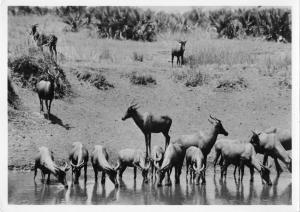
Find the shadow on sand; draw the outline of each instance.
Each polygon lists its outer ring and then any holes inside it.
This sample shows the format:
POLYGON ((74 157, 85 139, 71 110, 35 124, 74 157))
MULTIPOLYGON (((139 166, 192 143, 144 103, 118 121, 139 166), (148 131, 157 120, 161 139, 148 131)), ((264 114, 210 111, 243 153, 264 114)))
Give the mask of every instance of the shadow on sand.
MULTIPOLYGON (((52 114, 49 115, 49 120, 50 120, 52 124, 57 124, 61 126, 67 130, 70 130, 71 128, 75 128, 73 127, 68 124, 64 124, 62 120, 56 116, 52 114)), ((48 119, 48 114, 44 114, 44 118, 47 119, 48 119)))

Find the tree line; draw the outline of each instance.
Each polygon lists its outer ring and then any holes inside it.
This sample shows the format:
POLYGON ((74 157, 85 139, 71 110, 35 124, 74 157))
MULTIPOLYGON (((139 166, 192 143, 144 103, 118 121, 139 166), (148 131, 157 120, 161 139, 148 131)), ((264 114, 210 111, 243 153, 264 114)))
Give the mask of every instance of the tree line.
POLYGON ((20 6, 18 7, 9 7, 8 12, 12 15, 28 15, 32 14, 39 15, 53 14, 59 16, 62 22, 64 22, 72 32, 77 32, 80 28, 88 26, 95 29, 99 38, 125 39, 149 41, 155 41, 158 34, 167 32, 174 33, 176 32, 189 33, 198 28, 216 32, 218 36, 230 39, 242 39, 246 37, 261 37, 267 40, 276 41, 291 42, 291 8, 269 8, 257 7, 235 8, 224 8, 212 10, 202 7, 194 8, 182 14, 178 13, 167 13, 163 11, 155 12, 149 9, 145 10, 135 7, 111 6, 88 7, 82 6, 51 7, 36 7, 20 6))

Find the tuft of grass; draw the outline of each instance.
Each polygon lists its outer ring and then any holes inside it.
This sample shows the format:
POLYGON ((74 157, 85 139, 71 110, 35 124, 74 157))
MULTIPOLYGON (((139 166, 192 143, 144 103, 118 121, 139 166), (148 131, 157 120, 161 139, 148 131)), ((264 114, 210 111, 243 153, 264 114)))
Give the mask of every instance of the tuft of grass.
POLYGON ((102 60, 110 60, 112 63, 114 60, 114 59, 109 49, 104 49, 100 56, 99 57, 100 62, 102 60))
POLYGON ((219 90, 226 91, 235 91, 233 90, 239 91, 248 87, 248 83, 246 81, 243 77, 238 77, 238 79, 234 80, 222 80, 218 81, 218 85, 215 87, 219 90))
POLYGON ((97 73, 89 71, 85 71, 81 72, 82 71, 77 71, 76 74, 76 78, 77 76, 78 80, 88 82, 94 86, 98 89, 103 90, 107 90, 115 87, 114 86, 114 85, 107 81, 106 77, 101 73, 97 73))
POLYGON ((131 72, 131 73, 126 75, 130 80, 131 84, 138 85, 155 85, 157 84, 156 80, 153 76, 149 75, 145 75, 139 74, 138 73, 134 71, 135 72, 131 72))
POLYGON ((203 86, 203 85, 208 83, 208 78, 207 74, 203 73, 204 72, 199 69, 193 68, 185 70, 182 70, 184 71, 178 70, 174 71, 171 76, 175 82, 184 82, 184 85, 187 87, 192 87, 203 86))
POLYGON ((143 62, 143 54, 135 52, 133 52, 133 60, 136 61, 143 62))

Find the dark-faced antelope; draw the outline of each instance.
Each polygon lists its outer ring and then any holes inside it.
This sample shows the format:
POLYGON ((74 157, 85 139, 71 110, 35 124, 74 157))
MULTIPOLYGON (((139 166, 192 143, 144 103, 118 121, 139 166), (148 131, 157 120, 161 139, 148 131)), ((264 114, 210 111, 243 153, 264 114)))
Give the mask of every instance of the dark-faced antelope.
POLYGON ((59 167, 59 166, 55 164, 53 154, 47 147, 40 147, 37 155, 35 159, 34 176, 34 180, 35 180, 37 173, 37 169, 41 170, 42 179, 44 180, 45 178, 45 174, 48 174, 47 184, 48 183, 49 185, 50 181, 50 174, 53 174, 56 178, 57 176, 58 181, 66 187, 64 188, 68 188, 68 185, 66 179, 66 173, 70 168, 66 163, 64 167, 59 167))
POLYGON ((37 31, 37 28, 38 24, 35 24, 31 26, 30 36, 31 35, 32 35, 34 40, 35 41, 37 46, 43 51, 43 46, 48 46, 51 55, 51 59, 53 59, 53 52, 54 50, 55 58, 55 62, 57 62, 57 53, 56 48, 57 40, 58 40, 56 36, 52 34, 49 35, 41 34, 37 31))
POLYGON ((185 45, 187 41, 178 41, 180 45, 180 46, 173 48, 172 47, 171 56, 172 68, 173 66, 173 62, 175 55, 177 58, 177 65, 183 65, 183 57, 185 49, 185 45))
POLYGON ((133 104, 131 103, 122 119, 123 121, 129 118, 132 118, 136 124, 140 129, 143 133, 145 137, 146 149, 146 157, 147 159, 150 153, 151 156, 151 133, 162 133, 165 137, 165 150, 169 144, 170 139, 169 132, 172 123, 172 119, 168 116, 155 116, 149 112, 145 112, 144 115, 137 111, 138 107, 137 104, 133 104))
POLYGON ((279 140, 279 137, 275 134, 277 133, 267 133, 261 132, 263 133, 257 133, 253 132, 253 134, 252 138, 250 142, 252 143, 255 148, 256 152, 264 155, 264 162, 266 162, 265 158, 270 155, 274 160, 278 178, 280 174, 281 174, 282 170, 281 166, 279 164, 278 159, 282 161, 286 166, 289 171, 292 172, 292 160, 288 153, 284 148, 279 140))
POLYGON ((79 142, 74 142, 73 145, 73 147, 69 155, 69 158, 70 164, 72 168, 72 181, 73 179, 73 174, 75 174, 75 177, 74 184, 78 184, 80 182, 78 181, 81 174, 81 169, 84 168, 84 181, 86 184, 87 178, 87 165, 89 157, 88 150, 79 142))
POLYGON ((36 86, 37 91, 40 103, 40 112, 44 111, 43 110, 43 99, 45 102, 46 107, 48 114, 48 120, 50 117, 51 104, 54 98, 55 88, 59 85, 58 80, 60 73, 56 67, 57 74, 55 75, 51 74, 48 69, 49 79, 47 80, 42 80, 37 83, 36 86))
MULTIPOLYGON (((177 139, 172 142, 178 144, 185 150, 190 147, 193 146, 200 148, 201 152, 203 153, 204 159, 203 159, 205 167, 206 168, 207 155, 209 154, 212 148, 216 141, 218 135, 221 134, 226 136, 229 134, 228 133, 224 128, 222 124, 221 120, 218 119, 210 115, 210 119, 207 120, 213 125, 210 131, 206 132, 199 131, 199 132, 194 134, 188 135, 183 135, 181 136, 177 139)), ((205 168, 204 170, 204 175, 205 177, 205 168)), ((205 183, 205 178, 204 178, 204 182, 202 183, 205 183)))
POLYGON ((150 169, 150 163, 147 164, 146 159, 145 153, 142 150, 138 149, 124 149, 120 151, 118 155, 118 163, 115 169, 119 171, 119 177, 122 178, 123 173, 127 167, 133 167, 134 169, 134 180, 136 179, 137 169, 138 169, 142 172, 143 180, 146 184, 148 182, 148 178, 147 178, 149 167, 150 169))
POLYGON ((102 171, 102 173, 101 184, 105 184, 105 175, 107 174, 112 183, 117 187, 119 186, 117 179, 117 171, 108 163, 109 157, 106 148, 100 145, 96 145, 91 155, 91 160, 95 176, 95 181, 97 184, 98 178, 98 172, 101 171, 102 171))

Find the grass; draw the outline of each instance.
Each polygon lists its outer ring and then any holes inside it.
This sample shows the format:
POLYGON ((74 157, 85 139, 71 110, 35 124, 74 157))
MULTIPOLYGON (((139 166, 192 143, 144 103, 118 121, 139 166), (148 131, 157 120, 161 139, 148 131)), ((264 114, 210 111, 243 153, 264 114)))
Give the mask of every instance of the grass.
POLYGON ((135 72, 131 72, 125 76, 129 78, 131 84, 138 85, 144 85, 142 86, 151 85, 155 85, 157 84, 156 79, 152 76, 148 74, 138 74, 138 73, 134 71, 135 72))
MULTIPOLYGON (((11 75, 12 79, 23 87, 35 90, 35 84, 41 80, 49 80, 48 71, 53 72, 54 64, 50 57, 48 53, 35 50, 32 46, 31 48, 28 48, 28 52, 23 52, 23 54, 19 53, 15 55, 10 55, 8 59, 8 66, 11 70, 11 75)), ((62 98, 71 94, 71 86, 65 74, 63 69, 58 66, 58 70, 60 73, 60 86, 55 87, 55 98, 62 98)))
POLYGON ((175 70, 172 74, 172 76, 171 76, 176 83, 181 82, 183 82, 186 87, 192 87, 203 86, 203 85, 208 83, 208 75, 204 73, 202 69, 199 67, 197 68, 190 68, 182 70, 175 70))
POLYGON ((220 80, 216 88, 219 90, 226 91, 235 91, 233 90, 239 91, 248 87, 248 84, 246 80, 242 77, 238 77, 237 79, 227 80, 220 80))
POLYGON ((95 87, 100 90, 107 90, 115 87, 114 86, 114 85, 107 81, 106 77, 101 73, 93 72, 94 71, 89 71, 85 70, 87 71, 78 71, 76 72, 76 76, 78 80, 88 82, 95 87))
POLYGON ((134 61, 143 62, 143 57, 144 59, 143 54, 135 52, 133 52, 133 59, 134 61))

